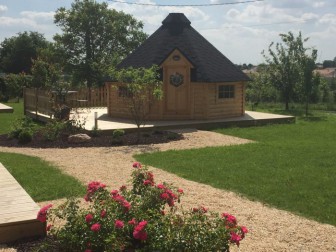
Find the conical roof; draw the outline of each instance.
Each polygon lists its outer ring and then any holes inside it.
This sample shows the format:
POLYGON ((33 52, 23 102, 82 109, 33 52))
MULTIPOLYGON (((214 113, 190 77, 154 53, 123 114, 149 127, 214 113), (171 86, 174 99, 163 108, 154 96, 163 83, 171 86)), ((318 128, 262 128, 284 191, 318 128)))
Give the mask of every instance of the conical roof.
POLYGON ((157 30, 140 46, 135 50, 118 65, 118 68, 136 67, 150 67, 154 64, 159 65, 168 57, 173 50, 177 49, 191 62, 194 67, 192 74, 192 81, 197 82, 223 82, 246 81, 250 79, 227 58, 209 42, 191 26, 191 23, 183 13, 170 13, 163 21, 161 27, 157 30))

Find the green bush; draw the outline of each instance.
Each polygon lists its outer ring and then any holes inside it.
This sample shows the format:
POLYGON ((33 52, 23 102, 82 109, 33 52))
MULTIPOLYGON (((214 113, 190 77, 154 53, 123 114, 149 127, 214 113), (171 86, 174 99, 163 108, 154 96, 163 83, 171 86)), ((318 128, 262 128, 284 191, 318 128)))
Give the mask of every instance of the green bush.
POLYGON ((44 207, 38 212, 38 219, 42 222, 50 221, 47 230, 54 239, 48 239, 37 251, 44 251, 125 251, 229 251, 230 244, 238 245, 248 231, 246 227, 238 226, 236 218, 228 213, 224 213, 220 216, 216 213, 208 212, 208 209, 202 206, 185 211, 176 206, 184 192, 166 183, 158 184, 154 183, 154 175, 136 161, 133 165, 135 169, 132 175, 132 188, 128 189, 124 185, 118 190, 108 191, 105 185, 97 181, 89 182, 87 189, 87 193, 84 198, 87 202, 87 206, 80 206, 79 201, 72 199, 57 208, 53 209, 51 204, 44 207), (52 227, 54 223, 62 223, 60 227, 52 227))
POLYGON ((43 139, 47 141, 54 141, 58 138, 60 137, 61 133, 66 132, 69 126, 67 121, 62 121, 54 120, 52 121, 47 123, 46 126, 41 129, 43 139))
POLYGON ((117 129, 113 131, 112 136, 114 138, 118 138, 124 135, 125 135, 125 131, 121 129, 117 129))
POLYGON ((33 138, 33 133, 27 129, 23 129, 25 130, 22 130, 19 134, 17 138, 18 138, 18 142, 21 144, 25 144, 31 142, 33 138))
POLYGON ((30 117, 25 117, 23 118, 17 119, 14 123, 9 134, 8 135, 9 138, 14 138, 18 139, 19 136, 21 132, 30 132, 32 136, 36 129, 36 125, 30 117))

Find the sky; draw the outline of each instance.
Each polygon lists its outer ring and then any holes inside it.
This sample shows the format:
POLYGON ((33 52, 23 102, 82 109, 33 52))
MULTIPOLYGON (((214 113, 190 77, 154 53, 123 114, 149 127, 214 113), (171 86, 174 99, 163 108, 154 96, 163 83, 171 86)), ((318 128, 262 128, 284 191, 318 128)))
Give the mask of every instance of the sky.
MULTIPOLYGON (((160 26, 163 19, 171 12, 183 12, 191 22, 192 26, 236 65, 246 63, 259 64, 264 62, 261 52, 268 49, 271 42, 280 42, 279 34, 291 31, 296 35, 301 31, 304 38, 309 37, 305 45, 309 47, 315 47, 318 51, 318 62, 336 58, 336 0, 268 0, 253 2, 246 2, 247 0, 120 0, 126 2, 152 4, 151 6, 132 5, 105 0, 109 7, 132 15, 144 23, 144 31, 150 35, 160 26), (234 3, 246 1, 242 3, 201 7, 160 7, 156 5, 206 4, 234 3)), ((62 32, 53 22, 53 17, 57 9, 61 7, 70 8, 72 0, 0 0, 0 43, 6 38, 13 36, 20 32, 29 31, 36 31, 42 33, 48 40, 52 40, 54 34, 62 32)), ((96 2, 103 2, 104 0, 96 0, 96 2)))

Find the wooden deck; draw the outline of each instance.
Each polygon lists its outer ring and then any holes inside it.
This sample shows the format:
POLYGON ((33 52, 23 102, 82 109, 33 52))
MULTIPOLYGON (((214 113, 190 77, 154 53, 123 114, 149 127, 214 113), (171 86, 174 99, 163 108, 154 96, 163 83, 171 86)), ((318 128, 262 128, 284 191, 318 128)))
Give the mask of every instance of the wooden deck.
POLYGON ((45 224, 40 222, 36 219, 37 213, 40 208, 0 162, 0 243, 4 243, 13 242, 19 240, 40 237, 45 235, 45 224))
POLYGON ((13 111, 13 108, 4 104, 0 103, 0 113, 13 113, 14 109, 13 111))

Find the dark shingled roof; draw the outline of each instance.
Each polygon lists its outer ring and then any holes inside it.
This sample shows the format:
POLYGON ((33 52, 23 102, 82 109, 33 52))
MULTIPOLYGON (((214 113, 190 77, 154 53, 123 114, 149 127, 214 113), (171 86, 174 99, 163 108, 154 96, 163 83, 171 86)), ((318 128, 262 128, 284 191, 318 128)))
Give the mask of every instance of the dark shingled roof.
POLYGON ((196 68, 192 70, 192 81, 197 82, 220 82, 247 81, 250 79, 241 71, 228 59, 192 27, 191 23, 183 13, 170 13, 162 23, 162 26, 157 30, 139 47, 119 64, 117 68, 138 67, 150 67, 154 64, 159 65, 168 57, 173 50, 178 49, 192 64, 196 68))

